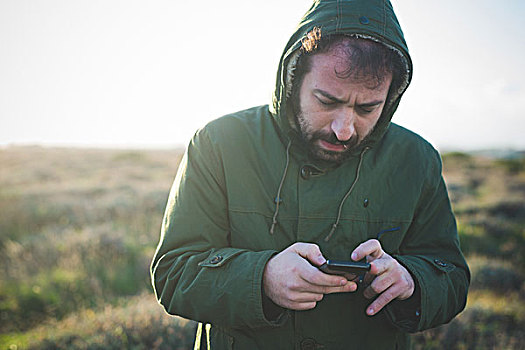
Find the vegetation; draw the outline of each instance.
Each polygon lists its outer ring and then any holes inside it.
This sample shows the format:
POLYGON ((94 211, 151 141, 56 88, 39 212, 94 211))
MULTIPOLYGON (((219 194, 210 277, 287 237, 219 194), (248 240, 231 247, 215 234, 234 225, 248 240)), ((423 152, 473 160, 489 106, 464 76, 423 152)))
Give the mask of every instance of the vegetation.
MULTIPOLYGON (((182 154, 181 150, 167 151, 96 150, 29 147, 11 147, 0 150, 0 349, 192 349, 195 325, 192 321, 167 316, 152 296, 148 273, 149 264, 158 240, 160 222, 169 190, 182 154)), ((461 242, 472 271, 472 283, 466 310, 449 324, 414 335, 415 349, 525 349, 525 286, 524 282, 525 253, 525 157, 494 159, 456 152, 443 155, 445 178, 457 216, 461 242)))

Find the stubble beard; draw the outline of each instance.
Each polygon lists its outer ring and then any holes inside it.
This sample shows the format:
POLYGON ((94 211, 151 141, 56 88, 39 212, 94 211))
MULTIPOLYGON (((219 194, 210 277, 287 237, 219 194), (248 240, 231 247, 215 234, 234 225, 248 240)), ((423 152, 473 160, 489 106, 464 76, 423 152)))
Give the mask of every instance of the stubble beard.
POLYGON ((332 162, 339 164, 348 159, 359 144, 359 136, 356 132, 348 141, 339 141, 334 133, 327 133, 320 130, 313 130, 313 129, 301 110, 299 110, 295 116, 295 121, 296 125, 299 130, 301 137, 307 148, 311 156, 320 160, 332 162), (322 140, 335 145, 343 145, 346 149, 343 151, 332 151, 322 148, 318 142, 322 140))

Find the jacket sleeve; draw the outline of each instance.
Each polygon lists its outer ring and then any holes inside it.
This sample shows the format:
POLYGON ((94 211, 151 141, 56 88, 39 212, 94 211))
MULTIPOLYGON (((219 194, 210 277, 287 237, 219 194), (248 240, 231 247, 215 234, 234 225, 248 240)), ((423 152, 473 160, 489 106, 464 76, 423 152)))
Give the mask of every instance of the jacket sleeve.
POLYGON ((399 313, 393 312, 395 307, 386 311, 394 324, 408 332, 416 332, 447 323, 460 312, 464 309, 470 280, 470 273, 466 262, 460 249, 455 218, 452 211, 446 187, 441 173, 442 167, 439 155, 434 151, 434 158, 431 166, 427 169, 430 173, 415 213, 414 219, 401 246, 400 253, 394 257, 407 268, 415 279, 419 290, 420 304, 418 317, 412 318, 412 322, 406 322, 398 317, 399 313))
POLYGON ((162 225, 160 241, 151 265, 152 282, 156 298, 169 314, 173 314, 198 321, 238 328, 248 327, 253 328, 279 325, 278 319, 274 322, 267 320, 264 315, 262 303, 262 276, 266 263, 276 251, 252 251, 231 247, 224 173, 220 156, 220 151, 203 128, 194 136, 182 160, 170 194, 162 225))

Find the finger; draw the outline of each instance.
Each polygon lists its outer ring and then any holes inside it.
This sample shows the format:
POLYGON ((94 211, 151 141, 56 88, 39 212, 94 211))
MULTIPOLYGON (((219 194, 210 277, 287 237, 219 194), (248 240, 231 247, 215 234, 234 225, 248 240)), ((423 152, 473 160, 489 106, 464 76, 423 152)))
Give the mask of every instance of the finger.
POLYGON ((326 294, 340 293, 351 292, 355 292, 357 289, 357 284, 354 282, 349 281, 346 285, 339 287, 324 287, 323 293, 326 294))
POLYGON ((372 299, 377 296, 377 294, 369 285, 363 292, 363 296, 367 299, 372 299))
POLYGON ((298 254, 302 257, 309 260, 313 264, 316 266, 322 265, 326 260, 322 254, 318 245, 310 243, 299 242, 294 244, 290 247, 294 252, 298 254))
MULTIPOLYGON (((313 283, 303 278, 300 273, 296 278, 292 278, 288 279, 285 283, 287 289, 294 292, 310 292, 324 294, 341 291, 347 291, 347 289, 351 289, 352 287, 347 285, 350 283, 345 279, 339 276, 326 275, 326 278, 332 280, 330 283, 326 282, 319 284, 313 283)), ((317 271, 318 273, 322 274, 322 272, 317 271)))
POLYGON ((309 292, 325 294, 344 292, 352 292, 356 290, 357 286, 355 282, 351 282, 341 276, 326 274, 314 267, 308 264, 307 268, 299 274, 300 279, 291 279, 287 281, 288 289, 300 292, 309 292))
POLYGON ((364 290, 363 294, 367 299, 371 299, 378 295, 382 293, 393 285, 395 281, 393 280, 392 275, 382 275, 376 278, 375 278, 373 282, 364 290))
POLYGON ((335 287, 347 285, 348 281, 344 276, 327 274, 322 272, 318 269, 316 267, 310 266, 310 268, 305 269, 304 273, 301 276, 305 281, 311 284, 319 286, 328 287, 335 287))
POLYGON ((372 283, 372 281, 377 277, 369 272, 367 272, 363 280, 364 285, 368 285, 372 283))
POLYGON ((395 299, 396 299, 399 294, 399 290, 396 286, 392 286, 392 287, 388 289, 381 294, 372 302, 368 308, 367 307, 366 313, 371 316, 376 314, 385 306, 390 302, 395 299))
POLYGON ((387 253, 383 253, 382 257, 375 260, 371 262, 370 274, 375 275, 380 275, 390 270, 391 270, 397 265, 395 260, 389 255, 387 253))
POLYGON ((307 310, 312 309, 316 306, 317 302, 321 301, 325 295, 321 293, 311 293, 295 292, 291 292, 283 303, 286 308, 294 310, 307 310))
POLYGON ((299 311, 309 310, 315 308, 315 307, 317 303, 315 302, 309 302, 305 303, 291 303, 285 306, 288 309, 299 311))
POLYGON ((322 293, 308 292, 294 292, 289 294, 289 302, 294 303, 303 303, 318 302, 322 300, 324 296, 324 294, 322 293))
POLYGON ((327 294, 346 292, 353 292, 358 289, 357 288, 357 283, 348 281, 344 286, 330 287, 311 285, 310 286, 309 292, 327 294))
MULTIPOLYGON (((343 286, 333 287, 326 287, 311 285, 306 289, 302 291, 298 291, 298 294, 311 295, 321 295, 337 293, 355 292, 357 289, 357 284, 353 282, 347 282, 347 284, 343 286)), ((304 299, 299 299, 302 300, 304 299)))
POLYGON ((351 257, 353 261, 358 261, 368 256, 371 257, 371 261, 381 257, 383 253, 380 242, 376 239, 371 239, 362 243, 352 252, 351 257))

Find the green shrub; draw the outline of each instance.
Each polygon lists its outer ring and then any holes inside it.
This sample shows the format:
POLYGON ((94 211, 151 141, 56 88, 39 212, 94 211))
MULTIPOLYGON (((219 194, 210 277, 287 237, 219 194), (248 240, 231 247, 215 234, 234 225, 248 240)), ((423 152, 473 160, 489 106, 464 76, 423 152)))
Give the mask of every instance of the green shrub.
POLYGON ((495 163, 499 166, 504 168, 508 173, 513 174, 518 174, 525 171, 525 157, 521 157, 523 158, 509 159, 501 159, 496 161, 495 163))
POLYGON ((513 269, 495 266, 484 266, 473 271, 470 289, 486 289, 501 293, 512 292, 514 291, 519 292, 523 284, 523 279, 521 275, 513 269))
POLYGON ((481 350, 504 349, 522 349, 525 344, 525 330, 520 325, 522 321, 510 315, 494 313, 481 309, 471 308, 464 312, 449 324, 417 334, 413 336, 414 350, 439 350, 443 349, 452 350, 474 349, 481 350))

